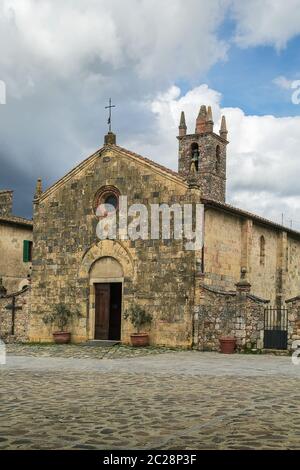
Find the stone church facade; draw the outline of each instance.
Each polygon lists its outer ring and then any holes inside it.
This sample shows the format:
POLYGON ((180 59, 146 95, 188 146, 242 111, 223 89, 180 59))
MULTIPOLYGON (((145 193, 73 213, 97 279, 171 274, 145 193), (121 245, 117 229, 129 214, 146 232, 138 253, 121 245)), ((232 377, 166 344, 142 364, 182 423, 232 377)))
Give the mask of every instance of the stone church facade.
MULTIPOLYGON (((31 341, 52 341, 52 331, 41 320, 58 302, 80 311, 82 317, 72 326, 72 342, 82 342, 92 339, 119 339, 127 344, 133 331, 131 324, 123 318, 123 313, 133 302, 138 303, 154 316, 149 330, 151 344, 188 347, 200 345, 201 349, 216 349, 218 335, 232 333, 239 337, 241 347, 248 343, 259 345, 262 339, 264 307, 269 303, 279 308, 299 294, 300 266, 300 233, 226 204, 226 148, 228 144, 225 116, 223 117, 220 131, 216 134, 210 107, 201 106, 194 132, 188 135, 183 112, 179 124, 179 159, 177 173, 117 145, 115 134, 107 133, 103 147, 84 161, 44 192, 39 180, 34 200, 33 262, 30 301, 30 323, 27 337, 31 341), (95 213, 100 202, 118 201, 121 195, 128 196, 128 205, 143 203, 147 208, 151 204, 201 203, 204 207, 203 246, 196 250, 185 250, 184 240, 165 239, 99 240, 95 232, 99 219, 95 213), (104 307, 106 318, 98 320, 104 307)), ((300 318, 295 314, 290 325, 289 340, 300 332, 300 318)))

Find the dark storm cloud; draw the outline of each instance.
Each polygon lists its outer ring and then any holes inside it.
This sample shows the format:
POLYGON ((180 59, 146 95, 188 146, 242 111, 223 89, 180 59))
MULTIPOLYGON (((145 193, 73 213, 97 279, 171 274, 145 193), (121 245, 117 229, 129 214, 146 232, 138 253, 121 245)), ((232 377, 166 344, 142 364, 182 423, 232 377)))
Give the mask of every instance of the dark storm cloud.
POLYGON ((127 100, 123 99, 123 93, 112 92, 113 85, 103 87, 74 81, 60 81, 55 82, 43 81, 35 86, 35 92, 20 99, 10 96, 8 87, 7 105, 0 107, 0 163, 1 167, 0 178, 0 188, 10 188, 15 189, 15 208, 19 214, 29 216, 31 212, 32 193, 37 178, 42 177, 44 188, 50 185, 103 144, 103 137, 107 130, 107 112, 104 108, 107 103, 108 96, 113 95, 113 99, 117 106, 113 114, 112 123, 114 128, 118 133, 118 141, 121 145, 128 135, 134 132, 137 137, 145 132, 145 126, 150 132, 151 126, 151 112, 139 106, 138 101, 141 97, 134 93, 134 98, 127 93, 127 100))
POLYGON ((143 2, 132 0, 130 9, 123 1, 90 0, 87 8, 86 2, 78 0, 60 2, 58 11, 56 3, 48 0, 20 2, 15 0, 1 0, 0 5, 0 79, 7 83, 7 104, 0 107, 1 188, 13 185, 16 190, 16 210, 23 214, 30 215, 33 188, 37 177, 42 176, 44 187, 50 184, 102 145, 107 117, 104 107, 110 95, 117 105, 113 118, 113 125, 118 134, 118 143, 145 140, 146 133, 152 141, 154 146, 158 144, 154 129, 153 116, 146 102, 179 78, 192 78, 198 76, 226 53, 226 45, 216 37, 215 31, 223 18, 222 0, 216 0, 199 8, 197 0, 190 0, 191 11, 180 0, 143 2), (200 27, 202 34, 194 34, 200 27))
POLYGON ((22 168, 16 168, 11 157, 10 159, 8 153, 4 154, 0 151, 0 189, 10 189, 14 190, 14 199, 13 212, 24 216, 31 219, 32 213, 31 209, 35 182, 32 176, 24 174, 22 168))
MULTIPOLYGON (((242 41, 243 46, 258 42, 279 45, 281 33, 285 41, 299 31, 299 22, 294 14, 282 15, 282 8, 288 10, 287 4, 272 13, 272 21, 265 1, 240 2, 221 0, 184 2, 180 0, 131 0, 129 9, 127 2, 116 0, 89 0, 65 0, 59 3, 52 0, 0 0, 0 79, 7 83, 7 105, 0 105, 0 187, 15 189, 15 210, 21 215, 30 216, 35 180, 42 176, 44 188, 50 185, 103 144, 103 137, 107 130, 105 106, 110 95, 117 107, 113 115, 113 128, 117 133, 118 142, 176 169, 176 128, 174 124, 182 104, 196 114, 201 99, 217 94, 211 90, 197 94, 197 88, 204 73, 217 61, 225 59, 229 45, 218 37, 218 29, 232 5, 238 26, 237 42, 242 41), (182 81, 192 89, 182 97, 168 94, 173 84, 182 81), (255 4, 256 16, 246 2, 255 4), (270 34, 276 22, 276 37, 270 34), (287 28, 279 28, 282 17, 287 28), (256 28, 256 18, 263 27, 256 28), (291 26, 290 17, 295 18, 291 26)), ((250 203, 249 192, 268 191, 268 207, 280 205, 279 192, 286 208, 292 205, 287 198, 298 195, 298 173, 299 123, 294 119, 280 121, 272 117, 246 117, 240 109, 225 111, 231 119, 228 173, 229 193, 233 200, 237 193, 242 207, 250 203), (283 131, 289 139, 281 139, 283 131)), ((254 204, 265 212, 267 206, 260 198, 254 204)))

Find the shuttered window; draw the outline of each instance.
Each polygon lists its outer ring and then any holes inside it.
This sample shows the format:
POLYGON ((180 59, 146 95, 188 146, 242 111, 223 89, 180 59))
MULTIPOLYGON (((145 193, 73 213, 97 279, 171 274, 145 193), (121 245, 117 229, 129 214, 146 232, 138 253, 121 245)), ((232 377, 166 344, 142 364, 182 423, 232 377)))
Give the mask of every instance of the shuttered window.
POLYGON ((28 262, 32 261, 32 241, 24 240, 23 243, 23 262, 28 262))

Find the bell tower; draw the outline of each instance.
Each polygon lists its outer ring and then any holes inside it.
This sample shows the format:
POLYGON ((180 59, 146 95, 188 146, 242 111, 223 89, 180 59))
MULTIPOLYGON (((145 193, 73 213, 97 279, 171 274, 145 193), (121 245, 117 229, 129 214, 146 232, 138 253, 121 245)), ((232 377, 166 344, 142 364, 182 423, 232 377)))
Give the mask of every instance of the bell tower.
POLYGON ((228 142, 225 116, 222 116, 221 125, 219 134, 215 134, 211 107, 202 105, 196 120, 195 133, 191 134, 187 134, 187 129, 184 112, 181 113, 178 138, 179 142, 179 158, 178 173, 188 180, 192 179, 199 185, 203 197, 221 202, 225 202, 226 185, 226 149, 228 142))

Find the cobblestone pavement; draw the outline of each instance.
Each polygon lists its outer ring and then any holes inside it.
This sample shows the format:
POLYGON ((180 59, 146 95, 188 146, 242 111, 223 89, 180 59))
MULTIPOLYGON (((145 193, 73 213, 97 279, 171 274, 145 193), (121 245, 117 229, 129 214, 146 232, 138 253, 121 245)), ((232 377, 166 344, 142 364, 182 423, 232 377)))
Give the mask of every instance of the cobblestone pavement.
POLYGON ((94 358, 98 359, 109 358, 122 358, 146 356, 152 354, 160 354, 172 351, 172 349, 159 347, 134 348, 126 345, 118 344, 109 347, 83 344, 64 344, 44 343, 40 344, 36 343, 32 344, 20 343, 10 343, 6 345, 7 353, 20 356, 49 357, 82 358, 94 358))
POLYGON ((36 357, 9 355, 5 365, 0 366, 0 449, 249 449, 300 449, 300 366, 292 366, 290 357, 229 355, 191 351, 113 359, 36 357))

